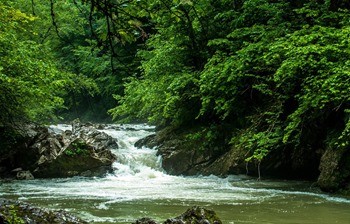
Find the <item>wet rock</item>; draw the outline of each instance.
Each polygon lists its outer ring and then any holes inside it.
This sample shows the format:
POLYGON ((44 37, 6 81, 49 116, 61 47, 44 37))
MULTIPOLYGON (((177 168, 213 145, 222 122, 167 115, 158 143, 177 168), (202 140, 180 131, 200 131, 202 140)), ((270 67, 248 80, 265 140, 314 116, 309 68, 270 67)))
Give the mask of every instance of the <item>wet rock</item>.
POLYGON ((20 167, 12 170, 10 171, 16 173, 18 172, 24 170, 20 167))
POLYGON ((141 147, 145 146, 149 148, 154 148, 158 144, 156 140, 156 134, 151 134, 153 135, 146 136, 146 137, 139 140, 133 145, 138 148, 143 148, 141 147))
POLYGON ((34 177, 30 171, 19 171, 18 173, 17 171, 16 178, 19 180, 33 180, 34 178, 34 177))
POLYGON ((162 156, 162 168, 168 173, 172 175, 195 175, 201 173, 206 166, 215 160, 218 156, 216 153, 216 149, 202 149, 203 142, 195 141, 190 141, 187 137, 191 130, 184 129, 178 130, 174 130, 170 128, 166 128, 159 131, 154 135, 147 136, 146 138, 142 139, 135 144, 136 147, 140 147, 145 146, 151 148, 157 146, 157 154, 162 156))
POLYGON ((68 142, 59 147, 51 147, 50 153, 46 156, 38 160, 39 167, 35 170, 35 176, 40 177, 70 177, 79 175, 84 176, 102 176, 112 170, 112 164, 116 159, 115 155, 109 150, 113 148, 117 148, 116 140, 104 133, 99 132, 90 125, 81 127, 76 122, 74 130, 68 142), (60 149, 58 153, 56 149, 60 149))
POLYGON ((4 177, 11 176, 15 178, 18 173, 17 179, 31 179, 31 176, 38 178, 72 177, 77 175, 90 176, 103 176, 108 172, 113 170, 112 163, 117 159, 110 149, 118 148, 117 140, 106 134, 98 131, 94 128, 92 124, 83 124, 78 120, 73 121, 73 130, 56 133, 45 127, 30 125, 26 126, 21 134, 22 137, 18 139, 16 145, 11 146, 11 150, 0 160, 0 166, 6 167, 9 170, 20 167, 25 170, 33 174, 14 172, 3 173, 7 170, 0 173, 4 177))
POLYGON ((194 142, 190 142, 179 139, 168 141, 162 145, 158 147, 158 155, 162 155, 162 165, 163 169, 167 171, 167 173, 174 175, 196 175, 202 173, 204 167, 206 167, 216 158, 211 151, 207 150, 200 150, 194 142))
POLYGON ((350 185, 350 151, 347 149, 327 149, 323 155, 320 164, 319 168, 320 170, 320 174, 317 182, 319 186, 323 191, 330 192, 335 192, 341 189, 349 189, 350 185))
POLYGON ((14 223, 37 224, 84 224, 88 223, 62 210, 58 211, 52 211, 45 209, 35 207, 29 204, 17 201, 12 201, 0 199, 0 223, 14 223))
MULTIPOLYGON (((162 223, 164 224, 222 224, 221 220, 219 219, 214 211, 203 208, 201 207, 195 206, 191 208, 190 208, 185 212, 179 216, 174 218, 167 219, 167 220, 162 223)), ((143 218, 134 222, 133 224, 157 224, 157 222, 149 218, 143 218)))
POLYGON ((194 223, 199 224, 222 224, 221 220, 219 219, 214 211, 203 208, 202 207, 194 206, 181 215, 175 218, 166 220, 163 224, 190 224, 194 223))
POLYGON ((100 129, 101 130, 106 128, 106 125, 104 124, 96 124, 95 127, 96 129, 100 129))
POLYGON ((246 165, 245 158, 247 158, 246 152, 243 152, 243 150, 236 148, 232 148, 230 151, 221 156, 212 163, 206 167, 203 168, 202 174, 207 175, 211 175, 211 174, 219 176, 225 176, 229 174, 242 174, 247 172, 246 169, 246 165))
POLYGON ((131 224, 157 224, 157 222, 149 218, 142 218, 138 220, 137 220, 131 224))

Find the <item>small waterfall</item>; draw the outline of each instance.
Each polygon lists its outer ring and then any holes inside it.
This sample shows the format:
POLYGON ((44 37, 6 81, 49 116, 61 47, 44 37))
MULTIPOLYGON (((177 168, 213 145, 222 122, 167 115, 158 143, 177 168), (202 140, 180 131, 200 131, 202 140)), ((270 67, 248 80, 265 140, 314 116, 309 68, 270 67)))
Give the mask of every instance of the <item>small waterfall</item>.
POLYGON ((154 133, 153 132, 154 127, 145 125, 108 125, 106 129, 100 130, 118 140, 118 144, 119 148, 112 151, 117 157, 117 161, 113 165, 115 169, 114 175, 117 176, 133 176, 133 175, 149 177, 150 178, 154 178, 159 175, 163 175, 161 164, 161 157, 156 155, 157 151, 154 149, 150 149, 145 147, 141 148, 137 148, 133 145, 137 142, 136 141, 149 135, 154 133))

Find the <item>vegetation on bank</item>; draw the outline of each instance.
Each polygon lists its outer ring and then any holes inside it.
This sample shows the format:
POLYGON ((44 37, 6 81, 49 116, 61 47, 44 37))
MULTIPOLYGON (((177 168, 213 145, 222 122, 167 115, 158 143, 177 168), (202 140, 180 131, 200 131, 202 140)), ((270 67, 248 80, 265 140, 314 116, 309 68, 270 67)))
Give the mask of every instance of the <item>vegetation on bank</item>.
POLYGON ((104 1, 86 0, 45 1, 5 0, 0 3, 0 56, 0 126, 18 120, 42 121, 55 115, 67 118, 83 113, 86 119, 103 119, 107 110, 115 119, 127 121, 147 121, 155 124, 177 128, 190 127, 197 131, 188 134, 188 140, 204 142, 208 146, 217 142, 249 152, 246 161, 261 161, 273 152, 284 150, 314 152, 327 149, 348 151, 350 140, 350 91, 350 2, 345 0, 219 0, 145 0, 131 1, 108 0, 104 1))

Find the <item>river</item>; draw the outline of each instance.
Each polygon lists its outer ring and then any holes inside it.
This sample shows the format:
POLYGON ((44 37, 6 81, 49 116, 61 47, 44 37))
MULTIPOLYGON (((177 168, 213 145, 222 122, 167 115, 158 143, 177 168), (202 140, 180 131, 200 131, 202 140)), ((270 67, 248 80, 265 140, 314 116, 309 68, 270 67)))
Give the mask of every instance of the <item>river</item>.
MULTIPOLYGON (((102 178, 84 178, 80 177, 63 179, 42 179, 23 181, 0 181, 0 197, 4 198, 17 199, 52 209, 64 209, 92 223, 130 223, 136 219, 143 217, 151 217, 159 221, 176 216, 184 212, 187 208, 196 205, 215 210, 224 224, 299 224, 326 224, 333 223, 350 224, 350 198, 332 196, 319 192, 310 182, 266 180, 260 181, 244 176, 230 176, 226 178, 211 176, 184 177, 167 175, 161 168, 161 158, 156 156, 156 150, 147 148, 138 149, 133 146, 137 140, 153 133, 153 127, 145 125, 108 125, 106 129, 100 130, 118 139, 119 148, 112 151, 118 156, 118 161, 114 163, 115 172, 102 178)), ((71 127, 64 125, 50 126, 55 131, 68 129, 71 127)))

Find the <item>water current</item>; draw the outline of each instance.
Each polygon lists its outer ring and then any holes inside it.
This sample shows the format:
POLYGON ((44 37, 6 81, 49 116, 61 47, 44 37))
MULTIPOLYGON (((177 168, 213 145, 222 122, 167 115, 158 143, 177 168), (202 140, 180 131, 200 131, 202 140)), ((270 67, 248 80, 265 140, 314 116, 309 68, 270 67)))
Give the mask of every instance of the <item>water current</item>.
MULTIPOLYGON (((333 223, 350 224, 350 198, 327 195, 312 187, 313 183, 307 182, 266 180, 260 181, 244 176, 231 176, 224 178, 209 176, 184 177, 167 175, 161 168, 161 158, 156 155, 156 149, 143 148, 139 149, 135 148, 134 144, 137 140, 153 133, 153 127, 145 125, 108 125, 103 131, 117 139, 119 148, 113 150, 119 159, 114 164, 115 172, 102 178, 85 178, 79 177, 63 179, 42 179, 23 181, 6 181, 0 182, 0 197, 15 199, 33 203, 39 206, 52 209, 64 209, 92 223, 130 223, 136 219, 143 217, 151 217, 159 221, 182 214, 189 207, 196 205, 215 210, 224 223, 231 224, 300 224, 326 224, 333 223)), ((51 126, 52 131, 57 132, 72 128, 66 125, 51 126)))

